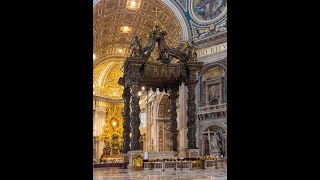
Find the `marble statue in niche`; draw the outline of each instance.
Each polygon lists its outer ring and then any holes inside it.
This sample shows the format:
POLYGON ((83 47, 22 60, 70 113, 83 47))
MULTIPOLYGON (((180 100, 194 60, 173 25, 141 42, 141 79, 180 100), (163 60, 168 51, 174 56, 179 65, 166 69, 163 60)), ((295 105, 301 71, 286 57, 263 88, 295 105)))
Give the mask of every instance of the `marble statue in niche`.
POLYGON ((209 102, 209 105, 217 105, 219 103, 220 97, 220 89, 219 84, 215 84, 210 86, 209 87, 209 94, 208 92, 209 96, 208 98, 209 102))
POLYGON ((216 155, 220 156, 225 154, 224 150, 225 144, 225 138, 223 134, 223 132, 220 128, 220 130, 214 131, 212 135, 208 135, 207 137, 208 143, 209 148, 206 147, 206 149, 209 149, 210 155, 216 156, 216 155))
POLYGON ((221 129, 217 131, 219 132, 217 134, 220 140, 221 148, 221 155, 223 155, 224 157, 225 153, 224 150, 225 152, 225 138, 221 129))
POLYGON ((215 152, 220 153, 221 151, 222 146, 220 142, 221 140, 217 134, 216 131, 211 137, 211 143, 210 150, 215 152))

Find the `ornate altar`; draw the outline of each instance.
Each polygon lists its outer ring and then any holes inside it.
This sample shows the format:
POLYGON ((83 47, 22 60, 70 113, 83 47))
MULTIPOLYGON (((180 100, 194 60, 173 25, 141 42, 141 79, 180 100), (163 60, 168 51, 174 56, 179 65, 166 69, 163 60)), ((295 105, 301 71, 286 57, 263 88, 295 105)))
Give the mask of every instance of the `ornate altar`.
POLYGON ((107 107, 107 115, 106 122, 104 126, 103 133, 99 136, 99 140, 104 142, 105 147, 103 151, 103 154, 100 158, 101 160, 103 155, 103 162, 118 162, 121 157, 120 151, 122 146, 122 142, 123 140, 122 138, 123 128, 121 124, 123 124, 123 118, 121 114, 123 110, 123 105, 118 104, 114 104, 111 106, 107 107))
POLYGON ((176 103, 178 96, 179 87, 183 82, 188 88, 188 111, 187 109, 188 120, 187 124, 188 130, 187 136, 188 140, 188 149, 197 149, 195 132, 196 134, 195 95, 195 87, 197 83, 196 75, 196 71, 201 68, 204 62, 197 62, 195 48, 192 43, 186 43, 183 49, 176 49, 168 47, 165 42, 165 38, 166 32, 161 30, 158 24, 156 22, 154 28, 150 33, 148 42, 145 47, 142 47, 139 36, 135 36, 131 47, 133 47, 130 57, 127 57, 123 67, 124 76, 119 79, 118 83, 124 87, 123 95, 122 96, 124 100, 124 108, 123 117, 124 121, 123 128, 123 153, 127 153, 129 151, 142 151, 139 143, 140 133, 139 129, 140 121, 139 115, 140 111, 139 101, 140 97, 138 93, 144 85, 146 90, 152 89, 154 92, 158 87, 160 92, 164 91, 169 93, 171 101, 170 115, 171 128, 170 128, 172 144, 172 150, 177 152, 178 143, 177 138, 178 134, 177 127, 177 120, 176 103), (159 55, 155 62, 148 61, 149 57, 157 44, 159 49, 159 55), (131 132, 131 139, 129 135, 131 132))

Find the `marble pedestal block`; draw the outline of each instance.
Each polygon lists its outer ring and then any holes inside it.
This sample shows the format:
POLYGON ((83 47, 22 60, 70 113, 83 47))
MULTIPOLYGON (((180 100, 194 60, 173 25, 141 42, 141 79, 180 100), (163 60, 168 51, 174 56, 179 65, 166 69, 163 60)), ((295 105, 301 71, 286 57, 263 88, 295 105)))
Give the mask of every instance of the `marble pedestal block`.
POLYGON ((123 153, 121 154, 122 156, 122 160, 123 164, 122 168, 125 169, 129 168, 127 166, 129 163, 129 154, 127 153, 123 153))
POLYGON ((186 158, 198 158, 200 155, 200 149, 187 149, 186 152, 186 158))
POLYGON ((143 160, 143 151, 139 150, 135 150, 137 151, 128 151, 128 153, 127 153, 129 156, 129 161, 128 168, 132 169, 133 161, 135 159, 139 157, 141 157, 143 160))

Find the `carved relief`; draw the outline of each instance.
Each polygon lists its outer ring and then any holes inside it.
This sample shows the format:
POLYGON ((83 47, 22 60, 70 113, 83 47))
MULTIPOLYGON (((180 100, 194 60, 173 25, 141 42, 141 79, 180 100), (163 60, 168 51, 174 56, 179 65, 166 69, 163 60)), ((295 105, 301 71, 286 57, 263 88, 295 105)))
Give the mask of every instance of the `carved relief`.
POLYGON ((203 76, 208 79, 214 78, 221 75, 224 71, 224 69, 220 66, 216 66, 207 70, 203 73, 203 76))

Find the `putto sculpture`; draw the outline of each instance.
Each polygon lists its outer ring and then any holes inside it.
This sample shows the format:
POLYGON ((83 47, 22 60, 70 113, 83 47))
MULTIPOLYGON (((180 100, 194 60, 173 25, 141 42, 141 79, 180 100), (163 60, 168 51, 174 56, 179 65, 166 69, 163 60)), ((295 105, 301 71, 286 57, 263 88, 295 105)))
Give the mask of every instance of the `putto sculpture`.
POLYGON ((142 53, 142 49, 141 38, 140 39, 138 35, 135 35, 134 39, 132 41, 130 48, 131 48, 131 52, 130 57, 141 57, 142 53))

